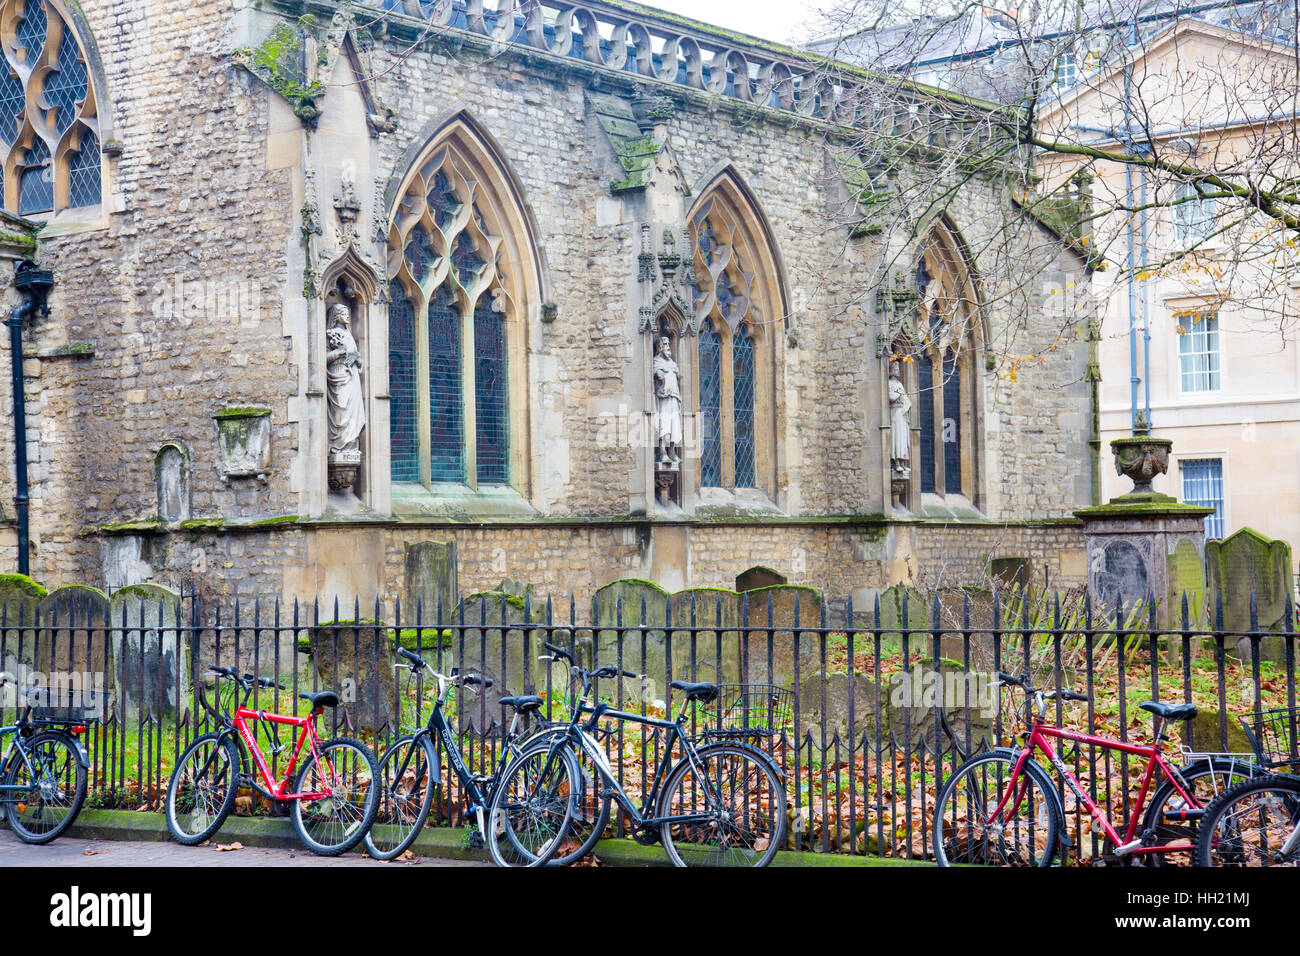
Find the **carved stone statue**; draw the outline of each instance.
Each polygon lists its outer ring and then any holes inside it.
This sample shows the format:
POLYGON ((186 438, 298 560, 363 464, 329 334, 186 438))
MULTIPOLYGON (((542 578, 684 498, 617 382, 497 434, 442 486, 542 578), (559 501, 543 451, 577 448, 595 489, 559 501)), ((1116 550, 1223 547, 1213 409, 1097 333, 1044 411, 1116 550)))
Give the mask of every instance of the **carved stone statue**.
POLYGON ((892 370, 888 382, 891 471, 896 478, 910 478, 911 429, 910 418, 911 401, 904 384, 896 372, 892 370))
POLYGON ((327 366, 329 432, 329 449, 332 456, 348 453, 359 454, 358 439, 366 423, 361 378, 361 361, 357 344, 350 329, 351 312, 347 304, 337 303, 329 308, 328 317, 326 362, 327 366))
POLYGON ((669 337, 660 336, 654 361, 655 423, 658 467, 662 470, 677 470, 680 466, 683 429, 682 424, 682 406, 679 368, 673 357, 669 337))

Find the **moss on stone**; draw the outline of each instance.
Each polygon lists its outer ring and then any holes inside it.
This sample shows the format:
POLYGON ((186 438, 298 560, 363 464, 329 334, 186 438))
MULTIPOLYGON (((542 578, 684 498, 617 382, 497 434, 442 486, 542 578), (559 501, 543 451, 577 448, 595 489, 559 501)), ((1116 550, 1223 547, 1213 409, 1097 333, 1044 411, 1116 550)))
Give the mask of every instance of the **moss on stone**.
POLYGON ((263 406, 234 406, 219 411, 213 417, 218 420, 224 420, 267 417, 271 414, 271 409, 263 406))
POLYGON ((160 518, 154 517, 145 519, 139 519, 121 522, 101 524, 96 530, 103 534, 118 534, 159 530, 164 526, 160 518))
POLYGON ((300 64, 305 54, 305 42, 299 31, 306 31, 315 25, 315 16, 308 14, 297 20, 298 31, 284 23, 277 24, 259 46, 232 51, 232 61, 246 68, 290 104, 295 115, 309 128, 314 128, 321 111, 316 101, 325 93, 325 85, 318 80, 308 80, 305 70, 300 64))
POLYGON ((201 518, 191 519, 180 522, 179 528, 184 531, 196 531, 219 530, 224 526, 225 522, 223 518, 217 517, 212 518, 201 518))
POLYGON ((248 523, 248 527, 261 527, 294 524, 298 522, 299 516, 295 514, 282 515, 258 519, 248 523))
POLYGON ((0 574, 0 588, 12 591, 20 591, 33 597, 44 598, 48 593, 47 589, 27 575, 14 573, 10 574, 0 574))

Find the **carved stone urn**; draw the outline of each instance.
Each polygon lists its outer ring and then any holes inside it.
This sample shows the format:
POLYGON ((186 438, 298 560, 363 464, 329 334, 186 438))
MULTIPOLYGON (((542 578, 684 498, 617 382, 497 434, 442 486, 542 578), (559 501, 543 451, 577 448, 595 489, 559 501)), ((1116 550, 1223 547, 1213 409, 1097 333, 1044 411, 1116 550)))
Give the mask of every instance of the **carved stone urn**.
POLYGON ((1117 473, 1131 479, 1135 486, 1130 494, 1153 495, 1152 481, 1156 476, 1167 473, 1172 440, 1153 437, 1143 432, 1137 432, 1133 436, 1111 440, 1111 446, 1117 473))

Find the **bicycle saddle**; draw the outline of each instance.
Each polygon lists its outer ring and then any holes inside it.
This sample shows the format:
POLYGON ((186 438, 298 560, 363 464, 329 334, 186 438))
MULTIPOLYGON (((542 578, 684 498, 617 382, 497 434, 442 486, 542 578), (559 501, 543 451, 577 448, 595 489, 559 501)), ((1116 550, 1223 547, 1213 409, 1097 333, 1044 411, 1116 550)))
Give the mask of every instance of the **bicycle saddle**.
POLYGON ((1140 708, 1150 712, 1166 720, 1191 720, 1197 715, 1197 707, 1189 703, 1171 704, 1151 701, 1141 703, 1140 708))
POLYGON ((685 693, 687 700, 696 700, 707 703, 715 699, 718 693, 718 685, 711 683, 692 683, 680 681, 671 681, 670 687, 681 690, 685 693))
POLYGON ((501 703, 515 709, 522 714, 538 711, 542 706, 543 698, 535 695, 525 695, 521 696, 509 696, 500 698, 501 703))
POLYGON ((300 698, 308 700, 314 707, 323 708, 332 708, 337 706, 339 702, 338 695, 334 692, 327 691, 325 692, 313 693, 303 692, 299 694, 300 698))

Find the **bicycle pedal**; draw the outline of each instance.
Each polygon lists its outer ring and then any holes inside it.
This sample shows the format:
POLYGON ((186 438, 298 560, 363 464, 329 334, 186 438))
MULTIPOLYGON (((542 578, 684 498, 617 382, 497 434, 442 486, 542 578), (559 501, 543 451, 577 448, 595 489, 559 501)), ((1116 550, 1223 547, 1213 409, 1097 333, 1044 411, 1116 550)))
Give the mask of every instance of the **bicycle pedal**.
POLYGON ((1123 858, 1127 856, 1137 849, 1143 846, 1145 841, 1141 837, 1122 845, 1114 847, 1113 855, 1118 858, 1123 858))

